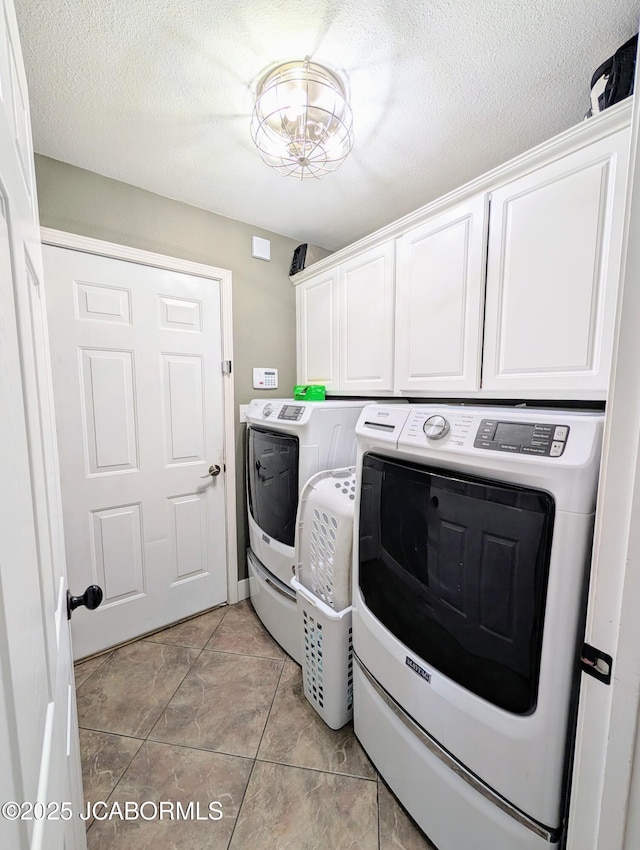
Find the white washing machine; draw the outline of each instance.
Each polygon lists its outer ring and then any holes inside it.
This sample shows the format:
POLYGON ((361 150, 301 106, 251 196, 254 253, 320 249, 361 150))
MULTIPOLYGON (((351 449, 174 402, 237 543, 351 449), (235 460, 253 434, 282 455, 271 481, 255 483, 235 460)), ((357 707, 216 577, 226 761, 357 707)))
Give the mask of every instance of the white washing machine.
POLYGON ((563 835, 567 778, 580 667, 579 658, 604 419, 601 413, 520 408, 413 404, 404 408, 380 406, 364 409, 358 425, 357 493, 353 572, 354 724, 356 735, 391 788, 439 850, 539 850, 557 845, 563 835))
POLYGON ((313 402, 295 401, 291 399, 265 400, 256 399, 251 402, 247 411, 247 496, 250 545, 248 560, 251 602, 262 622, 277 641, 296 661, 301 662, 295 593, 290 584, 295 562, 295 539, 296 517, 299 496, 306 481, 319 471, 354 465, 356 453, 355 427, 361 411, 369 402, 344 400, 313 402))

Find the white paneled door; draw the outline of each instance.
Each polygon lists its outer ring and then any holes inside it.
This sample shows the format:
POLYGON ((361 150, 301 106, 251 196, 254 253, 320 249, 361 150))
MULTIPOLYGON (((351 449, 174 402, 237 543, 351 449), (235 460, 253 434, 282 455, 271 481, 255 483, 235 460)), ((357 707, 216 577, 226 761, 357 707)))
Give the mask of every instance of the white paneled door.
POLYGON ((45 244, 44 254, 69 577, 73 587, 96 583, 105 591, 103 604, 96 612, 75 612, 73 630, 75 657, 82 657, 227 601, 224 435, 220 293, 219 281, 45 244))
POLYGON ((12 3, 4 2, 0 18, 0 437, 3 445, 0 454, 0 847, 12 850, 83 850, 86 846, 84 823, 80 818, 82 795, 74 683, 67 612, 67 586, 46 324, 37 207, 26 82, 12 3))

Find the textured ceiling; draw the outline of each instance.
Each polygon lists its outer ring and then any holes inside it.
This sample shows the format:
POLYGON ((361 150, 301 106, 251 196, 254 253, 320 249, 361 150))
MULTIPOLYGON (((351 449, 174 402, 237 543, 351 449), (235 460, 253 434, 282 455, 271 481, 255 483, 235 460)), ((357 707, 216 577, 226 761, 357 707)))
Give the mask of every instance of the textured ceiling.
POLYGON ((40 0, 15 0, 29 84, 35 149, 41 154, 309 243, 335 250, 416 208, 580 121, 588 107, 591 72, 636 31, 640 4, 635 0, 318 0, 40 0), (298 180, 275 173, 262 162, 251 141, 249 127, 256 83, 270 66, 307 55, 341 73, 347 82, 354 114, 355 145, 341 169, 319 180, 298 180))

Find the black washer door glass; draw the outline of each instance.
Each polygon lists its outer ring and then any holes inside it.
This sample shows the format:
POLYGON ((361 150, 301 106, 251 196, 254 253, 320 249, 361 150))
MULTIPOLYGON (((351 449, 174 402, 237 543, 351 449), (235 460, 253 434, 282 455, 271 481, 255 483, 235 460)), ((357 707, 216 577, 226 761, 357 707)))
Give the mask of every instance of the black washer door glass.
POLYGON ((359 585, 367 607, 411 651, 456 682, 498 706, 515 713, 531 713, 536 705, 554 506, 550 494, 366 454, 363 459, 359 547, 359 585))
POLYGON ((295 525, 298 497, 299 442, 297 436, 252 427, 249 428, 247 465, 249 510, 253 519, 265 534, 285 545, 294 546, 295 525))

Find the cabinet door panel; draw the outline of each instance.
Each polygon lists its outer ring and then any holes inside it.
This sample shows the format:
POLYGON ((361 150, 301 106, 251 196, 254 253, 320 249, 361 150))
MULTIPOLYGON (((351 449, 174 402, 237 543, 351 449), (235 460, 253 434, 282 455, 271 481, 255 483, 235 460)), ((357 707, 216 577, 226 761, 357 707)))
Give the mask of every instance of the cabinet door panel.
POLYGON ((492 193, 488 256, 483 389, 522 394, 535 390, 597 397, 607 389, 612 344, 617 282, 619 272, 628 151, 628 131, 623 131, 538 170, 492 193))
POLYGON ((484 196, 478 196, 451 210, 428 221, 401 237, 397 243, 396 284, 396 357, 395 388, 406 393, 471 391, 479 389, 484 271, 483 263, 486 226, 486 201, 484 196))
POLYGON ((300 384, 323 384, 329 389, 338 389, 338 326, 337 303, 337 270, 333 270, 296 286, 297 336, 297 379, 300 384))
POLYGON ((340 266, 340 387, 342 391, 357 392, 377 392, 391 391, 393 380, 392 366, 393 358, 394 270, 393 266, 394 250, 393 242, 389 242, 368 251, 340 266))

